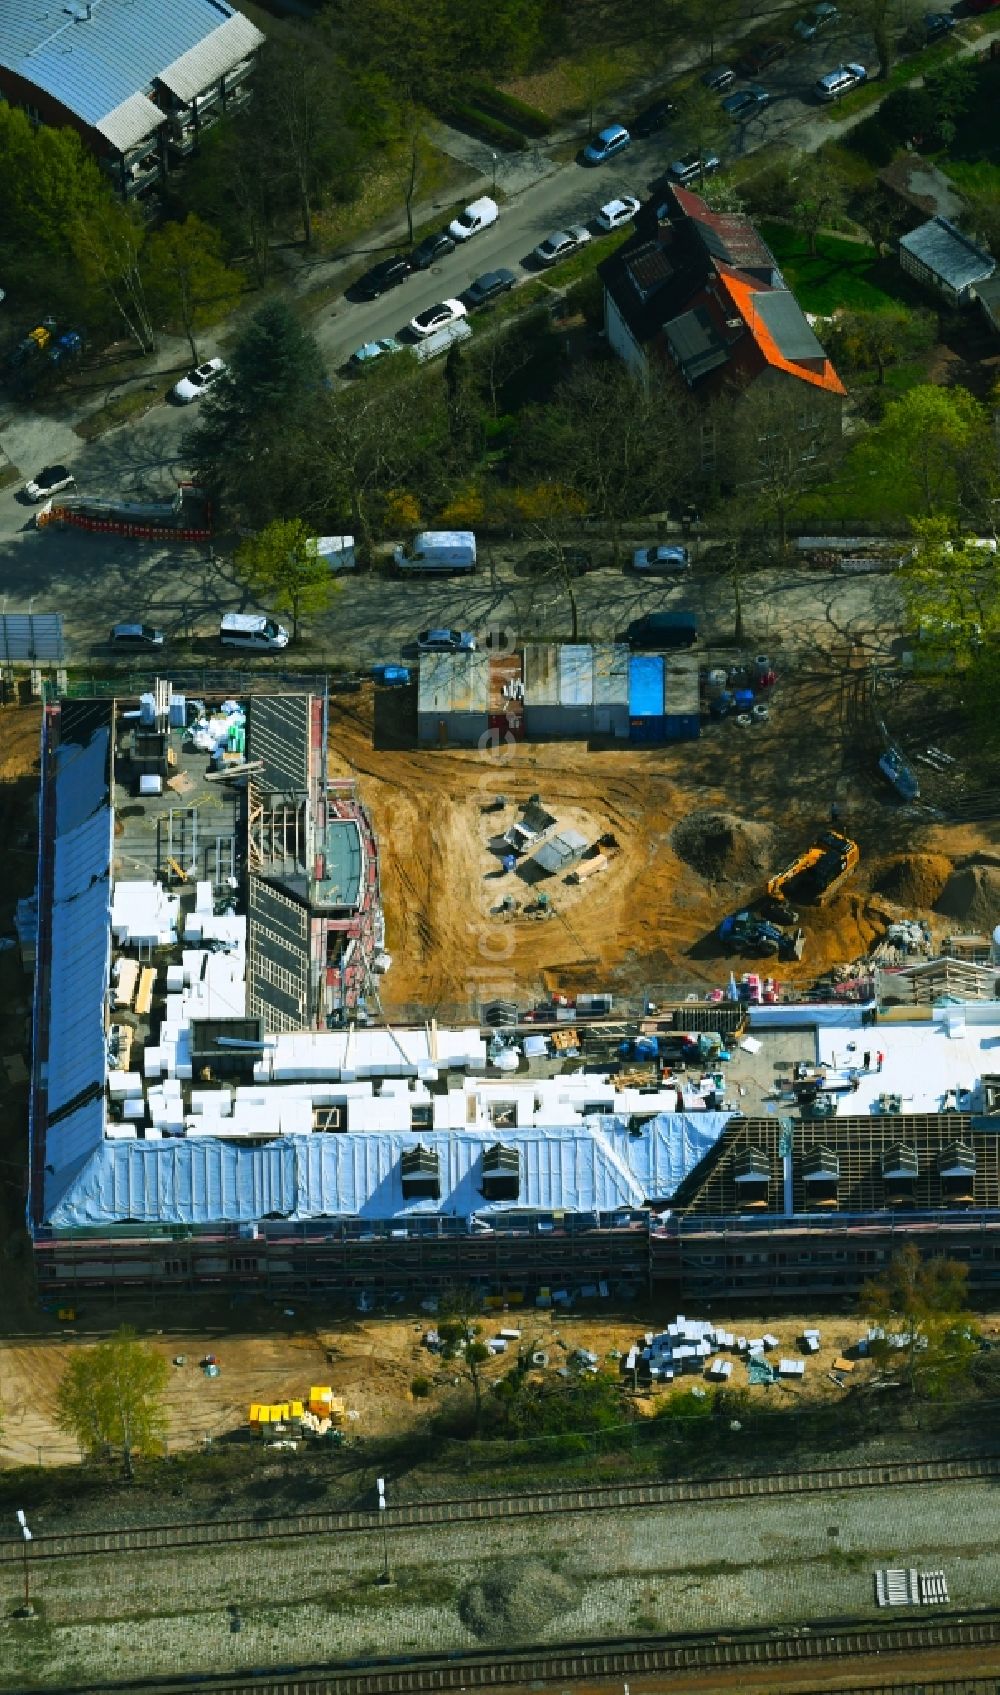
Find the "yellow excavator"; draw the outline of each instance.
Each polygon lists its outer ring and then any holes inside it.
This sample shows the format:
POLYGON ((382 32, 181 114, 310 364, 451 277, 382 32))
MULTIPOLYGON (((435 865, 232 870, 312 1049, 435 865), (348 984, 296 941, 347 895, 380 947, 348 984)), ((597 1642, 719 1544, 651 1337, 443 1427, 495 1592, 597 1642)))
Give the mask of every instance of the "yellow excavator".
POLYGON ((821 904, 831 897, 855 871, 859 862, 859 850, 856 843, 838 831, 830 830, 818 837, 817 841, 786 868, 767 882, 766 889, 769 898, 780 905, 803 902, 821 904))

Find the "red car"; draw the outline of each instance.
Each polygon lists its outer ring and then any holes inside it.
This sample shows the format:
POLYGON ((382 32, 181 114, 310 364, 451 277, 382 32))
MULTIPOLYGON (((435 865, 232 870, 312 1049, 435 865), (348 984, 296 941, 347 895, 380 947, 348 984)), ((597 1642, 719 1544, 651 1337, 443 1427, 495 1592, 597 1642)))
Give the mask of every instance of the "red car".
POLYGON ((748 47, 737 62, 739 69, 749 76, 757 75, 763 70, 786 56, 788 49, 784 42, 774 39, 766 39, 748 47))
POLYGON ((1000 4, 1000 0, 967 0, 967 8, 970 13, 975 14, 981 14, 993 9, 1000 4))

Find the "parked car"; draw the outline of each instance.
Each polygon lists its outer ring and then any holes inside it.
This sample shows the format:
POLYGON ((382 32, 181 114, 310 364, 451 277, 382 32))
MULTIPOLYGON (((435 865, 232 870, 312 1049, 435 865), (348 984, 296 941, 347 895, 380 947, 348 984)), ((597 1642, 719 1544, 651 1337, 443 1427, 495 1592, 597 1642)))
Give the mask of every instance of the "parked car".
POLYGON ((426 270, 438 259, 454 251, 456 246, 455 240, 447 230, 441 230, 426 237, 415 247, 409 257, 412 270, 426 270))
POLYGON ((474 652, 478 648, 474 633, 444 628, 433 628, 421 632, 417 638, 417 647, 419 652, 474 652))
POLYGON ((488 196, 484 196, 469 205, 448 225, 448 234, 457 242, 463 242, 496 222, 499 215, 499 209, 496 202, 488 196))
POLYGON ((467 308, 461 300, 450 299, 435 305, 416 315, 410 322, 409 328, 414 335, 421 338, 428 336, 467 316, 467 308))
POLYGON ((393 337, 386 337, 367 342, 357 349, 350 357, 350 364, 357 369, 365 369, 389 355, 404 351, 403 344, 393 337))
POLYGON ((114 646, 120 648, 145 649, 163 647, 165 638, 163 631, 156 627, 140 623, 120 622, 111 627, 109 639, 114 646))
POLYGON ((227 366, 221 358, 215 357, 193 368, 174 387, 172 391, 174 399, 183 404, 189 404, 200 398, 212 388, 227 371, 227 366))
POLYGON ((738 69, 747 75, 759 75, 761 71, 787 56, 788 48, 786 42, 769 37, 747 47, 737 62, 738 69))
POLYGON ((23 492, 30 501, 37 502, 44 500, 75 484, 74 474, 62 465, 46 466, 31 480, 25 484, 23 492))
POLYGON ((478 307, 510 291, 515 286, 517 279, 515 273, 506 268, 499 268, 481 275, 472 282, 464 293, 470 306, 478 307))
POLYGON ((532 256, 538 264, 547 267, 567 257, 588 243, 591 238, 588 230, 583 225, 553 232, 534 249, 532 256))
POLYGON ((599 165, 626 149, 631 143, 631 135, 628 129, 619 124, 612 124, 601 131, 583 150, 582 157, 584 162, 591 165, 599 165))
POLYGON ((674 181, 683 186, 704 175, 712 174, 720 168, 720 160, 715 154, 709 153, 703 159, 697 155, 691 155, 685 158, 671 163, 667 173, 674 181))
POLYGON ((641 111, 630 123, 629 128, 631 134, 639 138, 647 138, 663 130, 676 110, 675 103, 663 97, 641 111))
POLYGON ((1000 0, 967 0, 967 8, 969 12, 976 15, 985 13, 993 9, 1000 4, 1000 0))
POLYGON ((632 568, 637 571, 657 574, 688 570, 691 564, 689 549, 682 545, 654 545, 635 550, 632 559, 632 568))
POLYGON ((793 27, 795 35, 801 40, 810 41, 820 32, 830 27, 837 19, 839 15, 838 8, 827 0, 823 0, 796 22, 793 27))
POLYGON ((958 21, 951 13, 943 12, 932 12, 924 15, 923 22, 927 43, 935 40, 955 29, 958 21))
POLYGON ((815 92, 818 99, 824 102, 833 102, 847 94, 867 80, 867 72, 865 67, 858 63, 849 63, 840 67, 820 78, 815 85, 815 92))
POLYGON ((759 115, 770 103, 770 95, 768 91, 755 86, 735 93, 724 98, 721 104, 728 117, 735 122, 747 122, 759 115))
POLYGON ((604 230, 609 232, 619 228, 628 223, 634 218, 640 207, 641 201, 636 196, 624 195, 606 203, 597 214, 596 223, 604 230))
POLYGON ((364 299, 375 300, 383 294, 403 282, 410 273, 411 269, 410 259, 402 255, 396 255, 376 263, 356 284, 354 289, 364 299))
POLYGON ((720 93, 730 88, 736 80, 736 73, 732 68, 726 65, 710 66, 702 75, 701 80, 703 85, 711 91, 720 93))

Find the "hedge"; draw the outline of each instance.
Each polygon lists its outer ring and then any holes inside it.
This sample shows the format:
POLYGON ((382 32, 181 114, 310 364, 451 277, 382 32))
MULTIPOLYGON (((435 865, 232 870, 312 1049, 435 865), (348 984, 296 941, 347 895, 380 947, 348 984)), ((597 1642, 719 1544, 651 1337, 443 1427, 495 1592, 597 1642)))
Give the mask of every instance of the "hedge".
POLYGON ((524 151, 527 147, 527 141, 524 135, 496 118, 470 105, 452 103, 443 114, 452 122, 483 140, 509 151, 524 151))
POLYGON ((496 116, 532 137, 544 137, 550 134, 554 124, 542 111, 486 83, 476 82, 471 85, 471 93, 476 105, 485 111, 496 116))

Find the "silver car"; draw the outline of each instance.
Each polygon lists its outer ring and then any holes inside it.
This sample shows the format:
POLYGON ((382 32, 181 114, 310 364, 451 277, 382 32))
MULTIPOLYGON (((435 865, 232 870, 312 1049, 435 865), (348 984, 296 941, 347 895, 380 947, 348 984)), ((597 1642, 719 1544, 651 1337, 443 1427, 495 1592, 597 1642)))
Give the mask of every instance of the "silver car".
POLYGON ((588 230, 583 225, 553 232, 534 249, 533 257, 542 266, 549 266, 577 251, 592 239, 588 230))
POLYGON ((635 550, 632 559, 632 570, 646 573, 665 574, 688 570, 691 562, 688 548, 682 545, 667 544, 645 547, 635 550))

